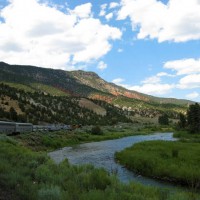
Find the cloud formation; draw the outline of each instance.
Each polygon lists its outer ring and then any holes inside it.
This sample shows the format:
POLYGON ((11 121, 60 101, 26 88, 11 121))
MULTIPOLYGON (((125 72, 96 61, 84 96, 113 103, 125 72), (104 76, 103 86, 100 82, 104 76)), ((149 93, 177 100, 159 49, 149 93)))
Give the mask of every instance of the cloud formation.
POLYGON ((195 92, 193 92, 191 93, 186 95, 186 98, 191 99, 192 99, 192 100, 197 98, 198 96, 199 98, 199 93, 195 92))
POLYGON ((155 83, 151 83, 153 84, 147 83, 149 84, 144 84, 140 86, 133 86, 129 87, 130 90, 134 90, 139 92, 151 95, 163 95, 170 92, 174 87, 174 85, 172 84, 167 84, 155 83))
POLYGON ((49 6, 47 3, 43 4, 36 0, 28 0, 24 1, 20 0, 10 0, 8 5, 0 10, 0 17, 4 19, 4 21, 0 23, 0 60, 13 64, 28 64, 45 67, 69 69, 81 63, 85 63, 100 59, 103 56, 109 52, 112 48, 111 41, 114 40, 120 39, 122 34, 120 30, 117 28, 102 24, 100 20, 93 17, 92 10, 92 4, 88 3, 77 6, 73 10, 67 9, 63 12, 53 6, 49 6))
POLYGON ((108 20, 108 21, 113 18, 113 13, 109 13, 105 16, 106 20, 108 20))
POLYGON ((111 2, 109 6, 110 9, 113 9, 120 6, 120 4, 116 2, 111 2))
POLYGON ((121 8, 118 13, 118 20, 123 20, 129 17, 131 21, 133 30, 138 31, 137 38, 140 39, 150 38, 151 39, 156 39, 160 42, 168 41, 181 42, 200 39, 200 0, 169 0, 167 4, 162 3, 161 1, 155 0, 121 0, 121 8))
POLYGON ((107 68, 107 64, 102 61, 101 60, 98 64, 97 68, 101 70, 103 70, 107 68))
POLYGON ((116 84, 121 85, 122 83, 123 81, 124 83, 124 79, 120 78, 117 78, 112 81, 115 85, 116 84))
POLYGON ((130 90, 136 91, 147 94, 152 95, 163 95, 167 93, 171 92, 171 90, 176 86, 173 84, 164 84, 160 83, 160 81, 159 77, 155 76, 151 76, 153 77, 150 77, 141 82, 143 84, 141 85, 130 85, 122 83, 125 81, 125 80, 121 78, 117 78, 112 81, 114 83, 121 86, 126 88, 130 90))
POLYGON ((153 77, 149 77, 142 81, 143 84, 153 84, 160 83, 161 80, 159 76, 151 76, 153 77))
POLYGON ((178 85, 177 83, 177 88, 182 89, 187 89, 200 88, 200 59, 195 59, 192 58, 188 59, 183 59, 179 60, 169 61, 164 64, 164 68, 167 69, 169 69, 176 72, 176 76, 182 76, 180 79, 178 85))
POLYGON ((176 71, 177 75, 184 75, 189 74, 200 73, 200 59, 195 59, 191 58, 189 59, 183 59, 179 60, 169 61, 164 64, 164 68, 174 70, 172 71, 176 71))
POLYGON ((100 16, 105 16, 106 14, 106 12, 107 4, 103 4, 101 5, 101 9, 99 15, 100 16))
POLYGON ((181 89, 187 89, 200 88, 200 74, 190 74, 192 75, 188 75, 180 79, 179 83, 177 87, 181 89))

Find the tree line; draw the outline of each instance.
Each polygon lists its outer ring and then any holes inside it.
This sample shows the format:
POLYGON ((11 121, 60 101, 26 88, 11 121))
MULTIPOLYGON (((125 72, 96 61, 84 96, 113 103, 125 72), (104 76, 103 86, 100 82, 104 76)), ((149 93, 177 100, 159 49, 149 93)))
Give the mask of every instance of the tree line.
POLYGON ((190 105, 186 114, 187 115, 185 115, 181 113, 180 112, 178 126, 180 129, 185 129, 189 131, 191 133, 199 133, 200 135, 200 105, 197 103, 190 105))

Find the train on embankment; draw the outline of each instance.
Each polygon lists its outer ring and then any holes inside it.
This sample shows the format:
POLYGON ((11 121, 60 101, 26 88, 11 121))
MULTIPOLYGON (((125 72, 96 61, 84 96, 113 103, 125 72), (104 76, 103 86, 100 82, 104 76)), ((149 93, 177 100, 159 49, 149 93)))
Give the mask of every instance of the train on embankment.
POLYGON ((13 135, 17 134, 30 132, 43 131, 53 131, 66 130, 70 130, 72 129, 71 125, 52 125, 34 125, 31 123, 22 123, 14 122, 0 121, 0 133, 4 133, 8 135, 13 135))

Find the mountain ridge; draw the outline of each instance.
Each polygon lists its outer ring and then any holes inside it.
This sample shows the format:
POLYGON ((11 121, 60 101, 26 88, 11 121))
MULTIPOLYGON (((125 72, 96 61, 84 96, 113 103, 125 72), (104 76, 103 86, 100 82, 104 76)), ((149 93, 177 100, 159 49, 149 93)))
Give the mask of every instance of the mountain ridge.
MULTIPOLYGON (((31 68, 34 69, 34 72, 50 72, 53 74, 56 70, 56 75, 62 75, 63 77, 63 72, 64 72, 67 79, 65 80, 69 81, 69 78, 78 80, 75 82, 77 83, 81 83, 81 85, 85 85, 89 87, 100 91, 107 94, 111 94, 115 96, 119 96, 122 95, 130 98, 137 99, 145 101, 152 101, 150 100, 156 101, 162 103, 168 103, 168 99, 170 103, 178 101, 182 101, 185 103, 192 103, 192 101, 184 99, 168 98, 157 97, 137 92, 138 91, 129 90, 123 87, 113 83, 108 82, 103 79, 97 74, 95 72, 89 71, 78 70, 74 71, 67 71, 59 69, 45 68, 29 65, 11 65, 4 62, 0 62, 0 69, 2 71, 1 67, 2 68, 3 66, 10 67, 15 67, 20 69, 21 67, 20 73, 22 73, 27 72, 27 68, 31 68), (93 84, 95 80, 97 84, 93 84), (93 82, 90 81, 91 77, 93 82), (107 87, 102 87, 102 86, 106 86, 107 87), (108 90, 111 89, 111 91, 108 90)), ((43 82, 48 82, 46 81, 44 76, 40 76, 40 74, 36 74, 36 79, 33 80, 40 81, 43 77, 43 82)), ((2 81, 2 77, 0 77, 1 82, 2 81)), ((33 76, 29 76, 30 79, 33 76)), ((180 102, 177 104, 181 104, 180 102)))
POLYGON ((58 69, 44 68, 27 65, 10 65, 4 62, 0 62, 0 82, 6 83, 13 87, 21 89, 29 90, 33 92, 38 91, 55 96, 63 96, 82 97, 97 100, 101 100, 113 105, 126 111, 135 114, 147 117, 154 117, 158 116, 163 113, 167 113, 171 116, 177 118, 179 112, 185 113, 189 104, 194 102, 187 100, 183 100, 172 98, 164 98, 156 97, 129 90, 113 83, 110 83, 101 78, 99 75, 93 72, 89 72, 80 70, 76 71, 66 71, 58 69))

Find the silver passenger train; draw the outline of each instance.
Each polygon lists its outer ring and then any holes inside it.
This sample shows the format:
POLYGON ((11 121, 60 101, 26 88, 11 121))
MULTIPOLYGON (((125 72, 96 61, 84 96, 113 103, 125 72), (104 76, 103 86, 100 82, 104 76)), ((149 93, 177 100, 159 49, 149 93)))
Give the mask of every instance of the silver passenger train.
POLYGON ((33 125, 30 123, 24 123, 10 122, 0 121, 0 133, 5 133, 9 135, 10 134, 18 134, 22 132, 32 132, 33 130, 33 125))
POLYGON ((18 134, 26 132, 46 131, 50 131, 67 130, 71 130, 71 126, 69 125, 38 125, 34 125, 31 123, 24 123, 12 122, 0 121, 0 133, 6 133, 7 135, 18 134))

